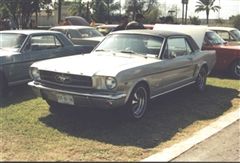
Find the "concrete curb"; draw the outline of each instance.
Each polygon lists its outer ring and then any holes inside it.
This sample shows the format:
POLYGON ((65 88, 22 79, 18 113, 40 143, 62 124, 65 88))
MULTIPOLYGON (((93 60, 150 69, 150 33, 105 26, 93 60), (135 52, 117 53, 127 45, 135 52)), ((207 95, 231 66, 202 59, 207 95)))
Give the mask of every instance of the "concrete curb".
POLYGON ((223 116, 220 116, 216 121, 212 123, 208 126, 204 128, 193 134, 193 136, 185 140, 170 147, 165 149, 161 152, 155 154, 149 157, 142 160, 140 161, 143 162, 162 162, 160 161, 166 162, 170 161, 189 149, 195 145, 199 143, 213 135, 220 131, 231 124, 239 119, 240 119, 240 108, 236 109, 238 110, 229 113, 223 116))

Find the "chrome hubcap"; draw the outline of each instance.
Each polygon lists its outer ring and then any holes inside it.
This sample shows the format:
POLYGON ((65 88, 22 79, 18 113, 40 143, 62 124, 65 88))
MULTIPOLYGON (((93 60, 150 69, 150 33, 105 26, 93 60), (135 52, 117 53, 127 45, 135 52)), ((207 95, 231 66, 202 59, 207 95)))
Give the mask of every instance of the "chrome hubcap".
POLYGON ((131 105, 132 111, 134 115, 136 118, 140 117, 144 114, 147 104, 147 93, 145 89, 146 88, 140 87, 134 92, 132 102, 131 100, 131 105))

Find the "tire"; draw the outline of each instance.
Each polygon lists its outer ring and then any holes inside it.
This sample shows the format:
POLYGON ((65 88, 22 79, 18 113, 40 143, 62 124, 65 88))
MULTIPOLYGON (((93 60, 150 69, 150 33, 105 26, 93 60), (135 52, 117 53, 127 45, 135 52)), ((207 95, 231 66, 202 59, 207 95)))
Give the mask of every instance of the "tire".
POLYGON ((3 75, 1 73, 0 75, 0 97, 8 96, 7 95, 7 87, 8 87, 6 83, 6 81, 3 75))
POLYGON ((142 118, 143 117, 146 110, 148 106, 149 100, 148 92, 145 86, 143 85, 137 85, 133 90, 128 100, 127 105, 127 110, 128 116, 130 119, 137 120, 142 118))
POLYGON ((231 69, 230 70, 233 77, 237 79, 240 79, 240 60, 235 61, 231 66, 231 69))
POLYGON ((202 67, 200 70, 196 80, 196 85, 195 85, 197 90, 200 92, 204 92, 206 88, 207 73, 205 68, 202 67))

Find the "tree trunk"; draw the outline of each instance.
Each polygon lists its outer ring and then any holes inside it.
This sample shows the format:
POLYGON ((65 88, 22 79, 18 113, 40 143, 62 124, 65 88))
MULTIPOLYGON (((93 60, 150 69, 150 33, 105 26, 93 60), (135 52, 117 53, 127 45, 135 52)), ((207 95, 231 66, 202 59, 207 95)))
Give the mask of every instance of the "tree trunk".
POLYGON ((207 21, 207 25, 209 22, 209 10, 206 10, 207 21))

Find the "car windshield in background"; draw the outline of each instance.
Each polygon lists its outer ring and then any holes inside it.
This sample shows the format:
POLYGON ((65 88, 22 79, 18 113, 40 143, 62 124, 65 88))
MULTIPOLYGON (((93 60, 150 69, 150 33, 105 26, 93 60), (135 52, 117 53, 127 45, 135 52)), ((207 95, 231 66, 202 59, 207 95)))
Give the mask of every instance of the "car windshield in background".
POLYGON ((17 51, 23 44, 23 43, 25 40, 27 36, 28 35, 13 33, 0 33, 0 48, 2 48, 13 49, 17 51))
POLYGON ((93 37, 99 37, 103 36, 100 32, 95 29, 80 29, 78 30, 81 35, 80 37, 86 38, 93 37))
POLYGON ((213 45, 220 45, 225 43, 225 42, 219 35, 214 32, 206 32, 206 35, 205 36, 209 42, 213 45))
POLYGON ((237 40, 238 41, 240 41, 240 31, 238 30, 232 30, 231 32, 235 37, 237 40))
POLYGON ((139 54, 151 54, 156 56, 159 55, 160 49, 162 48, 162 44, 164 39, 160 37, 156 37, 147 35, 125 34, 115 34, 109 36, 97 47, 96 51, 110 51, 126 53, 139 54))

